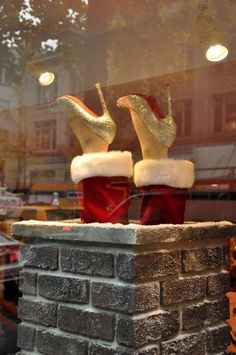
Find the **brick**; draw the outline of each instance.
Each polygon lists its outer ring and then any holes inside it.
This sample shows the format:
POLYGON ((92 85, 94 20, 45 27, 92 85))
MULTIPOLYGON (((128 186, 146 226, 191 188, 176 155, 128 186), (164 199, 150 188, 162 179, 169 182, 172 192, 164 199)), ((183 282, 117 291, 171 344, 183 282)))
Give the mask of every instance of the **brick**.
POLYGON ((56 247, 48 246, 42 246, 38 247, 34 246, 28 249, 25 254, 25 266, 26 266, 34 268, 47 269, 54 270, 58 269, 58 250, 56 247))
POLYGON ((129 355, 130 353, 129 351, 125 352, 122 350, 118 350, 111 347, 107 347, 99 345, 93 345, 95 344, 91 345, 91 346, 89 354, 92 355, 129 355))
POLYGON ((230 343, 231 342, 230 337, 230 329, 228 325, 226 324, 222 324, 222 325, 210 328, 207 329, 207 351, 212 354, 215 354, 220 351, 226 349, 226 348, 230 343))
POLYGON ((22 323, 18 325, 17 332, 17 346, 26 350, 32 350, 34 349, 35 339, 35 329, 30 326, 29 326, 22 323))
POLYGON ((208 283, 207 292, 208 296, 220 296, 224 294, 229 291, 230 287, 230 274, 227 272, 225 271, 221 272, 221 273, 208 276, 208 283))
POLYGON ((132 350, 131 354, 138 355, 160 355, 160 350, 159 346, 153 346, 152 348, 144 349, 135 351, 133 352, 132 350))
POLYGON ((37 273, 35 272, 27 271, 25 270, 20 272, 20 279, 19 277, 20 282, 19 286, 21 291, 25 294, 36 295, 37 291, 37 273))
POLYGON ((155 308, 156 309, 160 308, 159 307, 160 299, 160 284, 156 282, 148 285, 136 286, 135 287, 134 297, 133 302, 133 306, 134 312, 142 312, 150 310, 155 308))
POLYGON ((67 301, 79 303, 81 304, 89 302, 89 282, 85 280, 81 280, 76 278, 63 276, 58 276, 42 274, 43 275, 39 275, 38 283, 39 293, 42 296, 49 299, 60 301, 67 301))
POLYGON ((114 277, 114 259, 113 255, 109 253, 99 252, 85 251, 77 249, 68 248, 66 249, 62 249, 61 254, 61 267, 63 271, 88 275, 108 277, 114 277))
POLYGON ((225 267, 229 265, 230 261, 230 249, 228 245, 224 245, 223 248, 223 266, 225 267))
POLYGON ((119 254, 117 258, 117 273, 120 279, 127 281, 155 280, 161 277, 169 275, 173 275, 179 273, 181 268, 180 256, 180 252, 174 251, 167 252, 166 250, 162 252, 151 253, 138 255, 123 254, 119 254))
POLYGON ((225 320, 226 320, 230 318, 230 310, 229 301, 228 297, 224 297, 222 301, 223 303, 223 315, 222 319, 225 320))
POLYGON ((189 272, 196 272, 208 270, 213 270, 215 269, 223 266, 223 251, 222 247, 211 247, 207 248, 191 249, 183 250, 182 253, 182 271, 186 273, 189 272))
POLYGON ((30 249, 30 245, 26 244, 21 244, 20 247, 20 252, 22 260, 25 260, 26 258, 26 256, 28 252, 30 249))
POLYGON ((125 350, 127 351, 112 348, 99 345, 92 345, 90 349, 90 355, 135 355, 160 355, 159 348, 158 346, 148 347, 150 348, 143 350, 145 349, 135 351, 131 350, 125 350))
POLYGON ((21 320, 29 321, 37 324, 41 324, 47 326, 55 326, 57 322, 57 305, 54 303, 50 303, 42 301, 43 300, 38 301, 34 301, 24 298, 20 298, 19 301, 18 311, 18 315, 21 320))
POLYGON ((206 305, 206 319, 204 323, 204 327, 205 326, 213 325, 213 324, 229 318, 229 307, 228 300, 226 297, 222 299, 210 302, 207 302, 206 305))
POLYGON ((63 334, 56 333, 52 331, 46 330, 37 330, 36 342, 37 350, 41 353, 49 355, 75 355, 73 354, 80 355, 88 355, 88 345, 87 341, 76 338, 74 338, 70 335, 67 336, 63 334))
POLYGON ((127 285, 123 286, 98 282, 93 282, 91 289, 91 297, 93 306, 103 309, 111 310, 123 313, 131 314, 132 313, 145 311, 153 309, 159 307, 159 283, 154 283, 149 285, 135 286, 134 287, 127 285))
POLYGON ((182 324, 183 330, 190 330, 196 328, 202 327, 205 321, 206 317, 205 311, 206 307, 206 304, 204 303, 196 305, 184 308, 183 307, 182 320, 182 324))
POLYGON ((117 331, 117 342, 121 345, 125 345, 132 348, 137 349, 143 346, 151 344, 161 338, 165 339, 176 334, 179 330, 180 325, 179 318, 179 314, 177 310, 173 310, 170 312, 161 312, 157 314, 151 316, 133 319, 129 318, 121 318, 118 320, 117 331))
POLYGON ((167 305, 176 304, 187 301, 198 300, 205 297, 206 293, 206 277, 194 277, 190 278, 187 278, 175 280, 168 280, 161 283, 161 301, 163 305, 167 305))
POLYGON ((205 355, 206 353, 206 336, 205 332, 201 332, 194 334, 196 333, 185 335, 187 336, 181 335, 179 336, 173 340, 166 341, 161 343, 162 355, 205 355))
POLYGON ((58 313, 58 327, 64 330, 69 332, 87 336, 93 338, 97 338, 105 340, 112 341, 114 337, 115 315, 111 315, 106 313, 97 313, 88 311, 84 311, 80 309, 74 307, 60 306, 58 313))
POLYGON ((224 319, 228 319, 228 302, 226 298, 219 300, 209 302, 209 301, 196 305, 183 308, 182 314, 182 318, 183 330, 192 330, 196 328, 199 328, 219 322, 224 319))

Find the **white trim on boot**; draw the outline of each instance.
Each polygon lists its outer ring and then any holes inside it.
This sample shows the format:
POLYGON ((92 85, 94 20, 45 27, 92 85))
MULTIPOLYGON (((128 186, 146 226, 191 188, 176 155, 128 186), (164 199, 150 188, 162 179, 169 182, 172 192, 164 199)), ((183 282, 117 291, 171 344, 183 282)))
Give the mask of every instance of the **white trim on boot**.
POLYGON ((189 188, 193 185, 195 177, 194 170, 194 164, 191 162, 186 160, 164 159, 157 160, 153 159, 146 159, 139 162, 135 164, 134 169, 134 182, 137 187, 147 186, 152 185, 167 185, 172 187, 181 188, 189 188))
POLYGON ((111 152, 92 153, 84 154, 80 156, 76 156, 72 161, 71 166, 71 178, 73 182, 78 183, 82 180, 86 178, 98 176, 110 177, 115 176, 124 176, 130 178, 133 174, 133 164, 131 152, 127 151, 109 151, 111 152))

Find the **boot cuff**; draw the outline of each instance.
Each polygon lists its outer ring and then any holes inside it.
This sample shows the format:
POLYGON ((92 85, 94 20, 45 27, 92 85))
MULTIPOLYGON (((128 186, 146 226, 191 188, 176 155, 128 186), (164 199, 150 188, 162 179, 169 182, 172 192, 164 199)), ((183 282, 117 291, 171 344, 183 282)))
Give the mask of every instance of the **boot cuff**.
POLYGON ((98 176, 110 177, 115 176, 124 176, 130 178, 133 174, 133 164, 131 152, 125 151, 124 152, 118 151, 112 151, 110 152, 94 153, 84 154, 80 156, 76 156, 72 161, 71 166, 71 178, 73 182, 77 183, 82 180, 86 178, 98 176))
POLYGON ((158 160, 150 159, 142 160, 135 164, 134 169, 134 181, 136 186, 139 187, 151 185, 167 185, 172 187, 181 188, 189 188, 193 185, 195 176, 194 171, 194 165, 192 162, 185 160, 163 159, 158 160))

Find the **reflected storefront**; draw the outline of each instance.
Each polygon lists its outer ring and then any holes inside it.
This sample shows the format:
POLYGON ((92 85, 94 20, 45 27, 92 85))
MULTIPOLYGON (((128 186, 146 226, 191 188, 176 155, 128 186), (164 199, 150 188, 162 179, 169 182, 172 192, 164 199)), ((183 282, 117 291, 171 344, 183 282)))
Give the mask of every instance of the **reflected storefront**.
MULTIPOLYGON (((174 117, 177 127, 177 138, 170 150, 170 157, 176 159, 186 159, 195 163, 196 181, 192 191, 189 195, 186 210, 186 220, 234 220, 235 200, 235 178, 236 156, 235 150, 236 100, 234 53, 235 49, 235 26, 234 15, 236 10, 234 1, 193 1, 187 4, 182 1, 127 1, 102 1, 91 1, 61 2, 55 6, 54 1, 46 1, 39 5, 32 1, 1 6, 1 11, 4 15, 2 23, 0 103, 1 107, 0 119, 1 147, 0 177, 2 185, 15 192, 31 193, 38 184, 42 184, 39 194, 49 193, 49 185, 63 196, 74 190, 69 173, 71 158, 81 153, 81 148, 70 127, 67 115, 52 112, 49 107, 56 97, 68 94, 78 97, 94 112, 100 116, 101 108, 94 84, 100 82, 109 111, 116 124, 116 136, 109 150, 127 150, 132 152, 134 161, 140 160, 141 150, 129 113, 117 107, 117 99, 131 93, 149 94, 156 99, 162 111, 166 112, 165 87, 170 84, 174 117), (219 42, 225 45, 230 53, 224 60, 212 62, 206 59, 206 49, 219 42), (46 72, 51 82, 38 82, 39 76, 46 72), (199 210, 199 202, 203 208, 199 210)), ((137 219, 134 211, 129 218, 137 219)))
MULTIPOLYGON (((99 117, 103 115, 102 105, 95 84, 100 83, 106 106, 116 127, 114 139, 109 145, 109 151, 131 151, 134 164, 142 160, 142 149, 129 111, 117 106, 117 100, 131 94, 148 95, 155 99, 165 118, 168 112, 166 96, 167 85, 170 89, 173 117, 177 127, 177 135, 169 150, 169 158, 189 161, 195 165, 195 182, 186 195, 185 221, 216 221, 227 220, 236 223, 236 19, 236 4, 235 0, 89 0, 42 0, 17 0, 0 2, 1 21, 0 26, 1 43, 0 76, 0 186, 21 198, 25 206, 24 212, 18 214, 18 220, 31 219, 32 213, 37 217, 36 209, 48 209, 50 213, 44 213, 42 219, 77 219, 82 210, 83 187, 72 181, 70 171, 72 159, 84 152, 71 126, 69 114, 51 109, 57 98, 66 95, 77 98, 99 117), (55 204, 55 194, 58 198, 55 204)), ((130 179, 129 204, 128 215, 122 220, 139 222, 140 191, 130 179)), ((7 234, 13 219, 3 213, 0 218, 0 228, 7 234)), ((121 207, 113 206, 114 214, 121 207)), ((126 178, 131 178, 128 172, 126 178)))

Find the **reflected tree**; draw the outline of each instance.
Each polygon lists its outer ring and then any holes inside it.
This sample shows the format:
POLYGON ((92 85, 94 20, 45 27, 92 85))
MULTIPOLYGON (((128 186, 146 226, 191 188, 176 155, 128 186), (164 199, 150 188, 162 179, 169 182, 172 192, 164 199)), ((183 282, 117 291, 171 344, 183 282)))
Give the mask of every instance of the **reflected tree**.
POLYGON ((24 78, 26 67, 31 65, 33 61, 37 61, 44 56, 48 56, 50 52, 62 55, 68 70, 75 67, 75 63, 78 62, 78 55, 80 47, 83 45, 83 34, 85 30, 87 15, 87 5, 85 1, 76 1, 69 0, 65 1, 47 0, 42 1, 32 0, 14 0, 10 2, 4 1, 0 7, 1 20, 0 27, 0 33, 1 65, 5 67, 7 71, 7 78, 9 83, 15 84, 19 85, 24 78))
POLYGON ((16 184, 16 190, 27 188, 25 176, 29 137, 27 137, 27 121, 28 115, 27 106, 30 104, 27 101, 27 76, 32 75, 40 68, 40 63, 47 60, 48 57, 54 55, 55 61, 59 60, 62 65, 66 68, 70 78, 72 92, 76 91, 78 85, 82 86, 84 78, 83 67, 85 61, 83 57, 84 35, 87 17, 87 1, 83 0, 76 1, 72 0, 61 1, 53 0, 15 0, 9 1, 5 0, 0 3, 0 14, 1 18, 0 27, 0 49, 1 53, 0 64, 0 70, 4 73, 5 81, 8 87, 12 89, 13 101, 14 110, 2 111, 1 117, 2 121, 6 115, 17 132, 14 141, 8 149, 10 155, 14 154, 17 161, 16 184))

